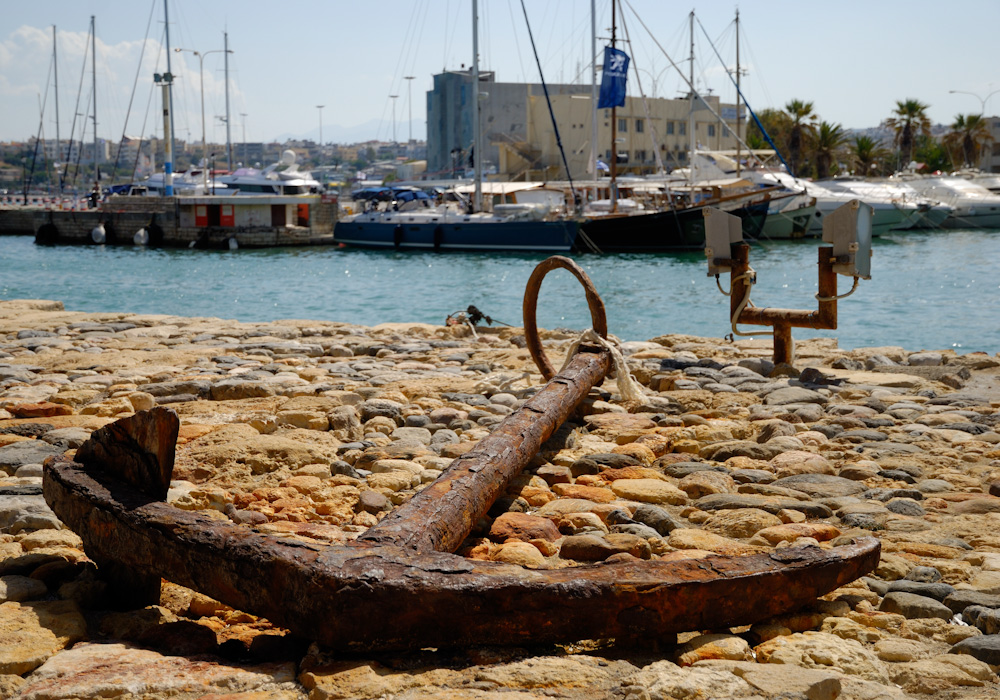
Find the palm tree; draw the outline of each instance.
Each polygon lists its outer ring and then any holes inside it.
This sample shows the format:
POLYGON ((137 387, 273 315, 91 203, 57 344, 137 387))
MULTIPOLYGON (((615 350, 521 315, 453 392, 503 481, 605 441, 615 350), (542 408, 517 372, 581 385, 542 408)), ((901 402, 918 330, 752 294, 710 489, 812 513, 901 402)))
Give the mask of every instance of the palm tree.
POLYGON ((982 115, 960 115, 955 116, 955 121, 951 127, 952 131, 944 137, 944 143, 951 150, 960 150, 965 167, 976 167, 981 159, 982 148, 993 140, 988 124, 982 115))
POLYGON ((829 177, 832 165, 840 150, 848 141, 847 135, 840 124, 833 124, 823 121, 815 132, 814 153, 817 171, 817 177, 821 179, 829 177))
POLYGON ((793 171, 793 175, 797 173, 805 144, 815 129, 814 123, 817 117, 813 112, 813 103, 795 99, 785 105, 785 109, 790 116, 792 123, 789 135, 788 148, 790 165, 793 171))
POLYGON ((907 164, 913 160, 914 143, 918 134, 930 135, 931 123, 925 112, 930 106, 912 98, 908 98, 905 100, 896 102, 897 107, 890 118, 886 121, 886 125, 894 130, 895 134, 894 144, 898 147, 901 154, 907 164))
POLYGON ((862 135, 856 137, 854 142, 850 148, 852 159, 858 173, 862 175, 869 175, 878 161, 883 160, 888 154, 887 150, 881 146, 879 142, 872 138, 867 136, 862 135))

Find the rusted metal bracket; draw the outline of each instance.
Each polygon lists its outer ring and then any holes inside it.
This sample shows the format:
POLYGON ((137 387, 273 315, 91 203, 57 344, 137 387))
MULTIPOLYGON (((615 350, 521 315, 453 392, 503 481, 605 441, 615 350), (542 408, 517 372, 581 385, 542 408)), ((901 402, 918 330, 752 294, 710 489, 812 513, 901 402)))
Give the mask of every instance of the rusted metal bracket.
POLYGON ((740 309, 749 287, 746 275, 750 271, 749 258, 750 245, 740 243, 732 246, 732 259, 720 262, 731 266, 731 317, 738 323, 756 325, 773 326, 773 360, 775 364, 785 363, 792 364, 794 357, 791 329, 795 327, 832 330, 837 328, 837 277, 833 267, 837 260, 831 257, 832 248, 822 245, 818 249, 818 310, 812 311, 773 308, 747 307, 740 309))
POLYGON ((85 550, 128 605, 155 604, 161 577, 196 590, 236 608, 263 616, 299 634, 336 649, 385 650, 482 645, 517 645, 611 638, 654 641, 674 632, 749 624, 796 608, 876 568, 879 558, 879 540, 867 538, 829 550, 808 546, 743 557, 714 556, 682 561, 625 561, 551 570, 532 570, 509 564, 471 560, 454 554, 475 523, 534 456, 542 444, 608 370, 609 358, 606 352, 580 352, 532 398, 510 415, 471 453, 455 461, 440 478, 349 545, 333 546, 279 537, 176 508, 162 501, 163 485, 169 481, 179 420, 170 409, 153 408, 95 431, 74 462, 64 457, 47 461, 42 485, 46 501, 63 521, 82 537, 85 550))

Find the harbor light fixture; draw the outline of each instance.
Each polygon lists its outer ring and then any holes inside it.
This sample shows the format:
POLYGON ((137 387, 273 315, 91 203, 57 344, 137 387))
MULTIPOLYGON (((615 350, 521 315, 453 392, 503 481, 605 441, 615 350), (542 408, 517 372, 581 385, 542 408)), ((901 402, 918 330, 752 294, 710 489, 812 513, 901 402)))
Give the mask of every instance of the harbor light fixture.
POLYGON ((233 53, 233 50, 226 49, 220 50, 212 50, 204 52, 182 48, 175 48, 174 52, 189 52, 198 57, 199 61, 200 88, 201 100, 202 143, 203 169, 203 178, 204 190, 208 190, 208 173, 205 167, 207 164, 207 148, 205 126, 204 90, 203 71, 203 60, 206 55, 214 53, 233 53))
POLYGON ((322 111, 325 105, 316 105, 319 113, 319 149, 318 164, 322 163, 323 148, 322 129, 323 122, 322 119, 322 111))
POLYGON ((396 136, 396 117, 395 106, 398 95, 388 95, 392 101, 393 127, 392 134, 392 138, 394 145, 397 141, 396 136))
POLYGON ((979 116, 982 117, 985 115, 985 104, 992 95, 1000 93, 1000 89, 991 92, 984 98, 982 98, 976 93, 968 91, 956 90, 949 90, 949 94, 964 94, 972 96, 981 101, 981 110, 979 116))
POLYGON ((408 136, 408 147, 411 147, 413 142, 412 133, 412 82, 415 78, 415 76, 404 76, 404 79, 407 80, 408 90, 408 121, 409 125, 408 136))

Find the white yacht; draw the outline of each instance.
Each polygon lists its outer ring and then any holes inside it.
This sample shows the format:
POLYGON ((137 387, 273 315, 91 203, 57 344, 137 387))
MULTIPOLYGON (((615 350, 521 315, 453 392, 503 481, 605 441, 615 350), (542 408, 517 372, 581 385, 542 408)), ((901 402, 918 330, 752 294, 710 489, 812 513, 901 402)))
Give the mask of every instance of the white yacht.
MULTIPOLYGON (((754 180, 762 184, 780 184, 790 189, 797 190, 815 199, 815 214, 809 223, 805 234, 810 237, 821 237, 824 217, 848 201, 858 199, 859 195, 849 191, 831 189, 815 182, 800 180, 780 171, 752 171, 754 180)), ((864 202, 873 207, 872 236, 882 236, 901 224, 905 213, 892 202, 876 198, 871 199, 863 198, 864 202)))
MULTIPOLYGON (((210 176, 207 180, 204 171, 199 168, 173 174, 172 178, 173 196, 209 195, 223 195, 234 194, 218 178, 214 182, 210 176)), ((161 197, 165 195, 164 173, 158 172, 151 175, 146 179, 132 185, 130 193, 140 195, 161 197)))
POLYGON ((904 182, 878 179, 870 180, 857 177, 846 177, 819 181, 819 184, 835 191, 844 191, 852 193, 863 201, 870 204, 875 201, 888 201, 903 212, 903 220, 892 230, 904 230, 938 228, 942 227, 943 223, 953 212, 953 207, 921 194, 904 182))
POLYGON ((1000 228, 1000 194, 995 193, 982 186, 960 177, 946 176, 935 176, 927 177, 913 176, 902 179, 905 183, 924 196, 939 201, 952 207, 954 212, 942 223, 945 228, 1000 228))
POLYGON ((237 195, 259 195, 263 194, 286 195, 295 195, 314 194, 320 192, 322 188, 321 183, 314 179, 310 173, 299 171, 294 151, 285 150, 280 161, 261 170, 253 168, 239 168, 229 175, 222 176, 217 179, 237 195))

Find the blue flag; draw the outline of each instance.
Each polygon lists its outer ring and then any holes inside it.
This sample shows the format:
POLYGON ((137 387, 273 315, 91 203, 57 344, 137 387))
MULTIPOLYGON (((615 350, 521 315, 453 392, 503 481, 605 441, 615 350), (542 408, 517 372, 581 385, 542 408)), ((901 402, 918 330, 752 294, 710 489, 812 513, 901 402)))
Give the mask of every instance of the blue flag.
POLYGON ((606 46, 601 87, 597 108, 601 109, 621 106, 625 106, 627 72, 630 60, 626 52, 606 46))

